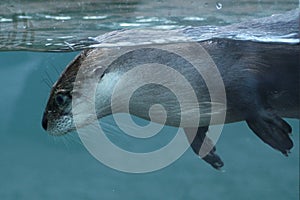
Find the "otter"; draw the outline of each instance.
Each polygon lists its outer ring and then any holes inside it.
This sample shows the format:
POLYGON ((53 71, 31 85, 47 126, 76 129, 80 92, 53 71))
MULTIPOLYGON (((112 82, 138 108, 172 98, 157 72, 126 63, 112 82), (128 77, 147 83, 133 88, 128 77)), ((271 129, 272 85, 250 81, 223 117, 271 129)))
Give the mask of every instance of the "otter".
MULTIPOLYGON (((220 169, 224 164, 216 152, 216 148, 206 136, 213 115, 225 115, 224 123, 229 123, 245 121, 253 132, 265 143, 287 156, 294 144, 288 135, 292 132, 291 126, 282 118, 295 118, 300 119, 300 43, 266 42, 247 40, 240 40, 229 38, 216 37, 197 42, 208 54, 217 67, 223 83, 215 83, 216 94, 220 85, 224 85, 226 97, 226 107, 213 114, 210 107, 221 102, 213 102, 205 81, 189 62, 175 53, 164 49, 178 49, 182 52, 191 52, 195 44, 191 43, 163 44, 159 45, 150 44, 137 47, 107 48, 95 48, 83 50, 67 67, 53 87, 42 120, 42 127, 52 135, 62 135, 76 130, 72 110, 72 99, 85 95, 76 89, 83 83, 75 77, 82 68, 86 78, 94 77, 98 81, 95 98, 96 102, 95 106, 97 118, 100 119, 113 113, 110 101, 114 87, 120 77, 138 65, 142 65, 145 61, 159 65, 166 65, 171 66, 186 78, 194 91, 198 101, 201 119, 196 127, 191 125, 188 119, 182 126, 187 134, 192 129, 197 129, 196 136, 191 138, 187 135, 191 147, 198 156, 201 146, 205 143, 212 146, 211 150, 202 158, 214 168, 220 169), (105 67, 102 63, 108 63, 105 67)), ((146 119, 151 121, 148 111, 151 105, 159 103, 165 107, 167 111, 166 125, 180 127, 179 106, 175 96, 169 95, 165 88, 158 84, 144 86, 138 90, 130 104, 130 114, 146 119)), ((122 97, 120 93, 117 112, 124 112, 122 97)), ((133 82, 123 87, 124 94, 137 82, 133 82)), ((173 79, 172 85, 179 88, 181 83, 173 79)), ((190 111, 186 111, 189 118, 193 122, 193 116, 190 111)), ((288 28, 276 23, 279 27, 271 27, 275 29, 288 28)), ((298 26, 298 24, 287 23, 286 26, 298 26)), ((152 75, 156 76, 159 71, 155 71, 152 75)), ((198 60, 202 59, 203 55, 199 55, 198 60)), ((216 121, 212 124, 222 123, 220 121, 216 121)), ((187 91, 181 91, 182 95, 187 91)), ((171 76, 164 73, 166 77, 171 76)), ((295 20, 299 22, 299 17, 295 20)))

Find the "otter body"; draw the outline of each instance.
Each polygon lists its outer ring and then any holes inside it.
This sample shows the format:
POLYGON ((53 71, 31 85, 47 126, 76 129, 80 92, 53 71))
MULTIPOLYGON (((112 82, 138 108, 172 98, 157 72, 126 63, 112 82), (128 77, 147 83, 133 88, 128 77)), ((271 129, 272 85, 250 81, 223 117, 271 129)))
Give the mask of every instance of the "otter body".
POLYGON ((212 57, 222 76, 226 90, 227 102, 227 113, 226 122, 228 123, 243 120, 251 115, 255 111, 262 107, 273 108, 278 115, 289 118, 300 118, 300 44, 268 43, 264 43, 248 41, 242 41, 217 39, 215 40, 202 42, 202 46, 207 50, 212 57), (255 102, 257 107, 251 107, 255 102))
MULTIPOLYGON (((226 114, 225 123, 230 123, 240 121, 246 121, 251 130, 266 143, 286 156, 293 145, 289 135, 292 130, 289 124, 282 119, 282 117, 295 118, 300 118, 300 47, 299 43, 292 44, 284 43, 261 42, 214 38, 198 43, 208 54, 219 70, 223 82, 216 82, 214 93, 219 94, 218 88, 224 84, 226 96, 226 109, 221 109, 216 112, 211 112, 211 105, 221 103, 212 100, 205 81, 195 69, 191 63, 174 53, 165 51, 163 47, 169 45, 147 45, 140 47, 107 49, 101 48, 85 50, 70 64, 53 87, 43 118, 43 128, 54 135, 61 135, 75 130, 72 109, 72 98, 77 95, 83 95, 73 91, 75 85, 82 84, 76 78, 77 73, 81 68, 86 77, 96 77, 98 81, 96 92, 96 113, 98 119, 116 112, 126 112, 123 99, 129 89, 137 84, 134 77, 123 86, 115 104, 117 109, 112 112, 111 99, 113 90, 118 81, 124 74, 145 61, 159 65, 167 65, 178 71, 187 79, 196 95, 200 111, 201 120, 197 126, 193 126, 194 110, 193 108, 180 112, 180 106, 176 100, 176 96, 172 95, 168 89, 158 84, 144 86, 134 92, 129 105, 129 113, 148 120, 152 119, 148 112, 152 104, 161 104, 167 112, 167 118, 165 124, 172 126, 183 127, 187 133, 192 128, 198 129, 195 138, 190 140, 191 146, 195 153, 200 155, 199 151, 206 135, 212 116, 226 114), (186 115, 187 120, 180 125, 180 114, 186 115)), ((215 146, 209 153, 201 157, 215 168, 223 167, 223 162, 215 152, 215 146)), ((191 51, 192 46, 186 43, 170 44, 169 47, 187 52, 191 51)), ((182 88, 180 83, 175 79, 170 83, 177 88, 182 88)), ((152 76, 161 76, 161 71, 153 71, 152 76)), ((163 75, 168 80, 172 74, 167 73, 163 75)), ((184 95, 186 91, 179 89, 180 94, 184 95)), ((222 123, 222 121, 214 121, 215 124, 222 123)), ((195 59, 201 60, 203 55, 195 59)), ((160 113, 156 113, 158 119, 160 113)), ((87 100, 80 103, 87 103, 87 100)))

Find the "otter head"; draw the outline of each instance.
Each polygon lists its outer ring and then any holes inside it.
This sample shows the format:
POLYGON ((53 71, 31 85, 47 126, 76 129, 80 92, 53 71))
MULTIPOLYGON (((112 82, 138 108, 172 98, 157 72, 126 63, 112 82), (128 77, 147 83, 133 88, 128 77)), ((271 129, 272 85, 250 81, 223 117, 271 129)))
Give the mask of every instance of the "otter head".
POLYGON ((63 72, 57 82, 53 86, 51 90, 49 99, 48 100, 46 108, 43 115, 42 124, 43 128, 51 135, 63 135, 75 130, 75 127, 73 122, 72 105, 72 99, 74 95, 73 86, 74 88, 74 83, 78 70, 88 51, 84 51, 76 57, 63 72))

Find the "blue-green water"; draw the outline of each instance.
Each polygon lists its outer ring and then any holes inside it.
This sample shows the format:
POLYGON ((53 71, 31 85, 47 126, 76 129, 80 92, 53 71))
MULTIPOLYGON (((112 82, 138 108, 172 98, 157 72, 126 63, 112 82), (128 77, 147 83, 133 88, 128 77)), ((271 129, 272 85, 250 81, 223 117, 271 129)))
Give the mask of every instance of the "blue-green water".
MULTIPOLYGON (((179 159, 171 165, 161 170, 145 174, 129 174, 116 171, 105 166, 93 158, 82 145, 74 141, 77 137, 50 137, 41 127, 41 118, 49 93, 50 89, 43 79, 47 79, 47 72, 54 81, 58 76, 56 69, 60 72, 77 53, 62 53, 58 54, 25 52, 0 53, 0 83, 1 87, 0 110, 0 199, 8 200, 17 199, 41 199, 48 200, 57 199, 62 200, 71 199, 75 200, 104 199, 222 199, 230 200, 235 199, 299 199, 299 120, 287 120, 293 126, 293 135, 294 147, 289 157, 285 157, 262 142, 249 130, 245 123, 238 123, 226 125, 216 147, 225 164, 224 172, 216 171, 197 157, 190 149, 179 159)), ((120 137, 121 142, 124 137, 120 137)))
MULTIPOLYGON (((60 137, 49 136, 41 127, 41 120, 50 90, 50 85, 57 79, 59 74, 78 52, 70 53, 40 53, 28 52, 0 52, 0 83, 1 87, 0 112, 0 200, 54 200, 143 199, 192 199, 210 200, 221 199, 229 200, 236 199, 246 200, 250 199, 299 200, 299 120, 287 120, 292 126, 294 147, 289 157, 285 157, 262 142, 247 126, 244 122, 225 125, 220 139, 217 144, 217 151, 225 163, 224 172, 217 171, 200 159, 189 149, 175 162, 169 166, 158 171, 144 174, 130 174, 117 171, 107 167, 92 157, 81 143, 76 134, 60 137)), ((68 47, 66 41, 98 36, 106 32, 125 28, 130 29, 141 28, 166 30, 192 26, 215 25, 213 26, 225 25, 295 9, 299 4, 299 0, 264 0, 258 1, 238 0, 219 1, 141 0, 112 1, 108 0, 92 0, 82 1, 70 0, 62 1, 50 0, 46 2, 34 0, 28 1, 8 0, 2 2, 0 9, 0 47, 1 51, 16 50, 53 51, 64 45, 68 47)), ((112 131, 110 138, 125 148, 132 149, 130 138, 112 131)), ((151 150, 164 144, 150 144, 151 150)))

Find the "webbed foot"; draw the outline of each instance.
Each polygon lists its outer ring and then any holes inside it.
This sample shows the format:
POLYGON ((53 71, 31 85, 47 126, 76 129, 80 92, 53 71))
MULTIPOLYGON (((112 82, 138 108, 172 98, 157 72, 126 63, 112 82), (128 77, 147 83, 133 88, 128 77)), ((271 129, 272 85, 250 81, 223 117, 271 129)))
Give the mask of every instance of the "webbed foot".
POLYGON ((258 112, 255 118, 247 119, 246 121, 251 130, 260 138, 266 143, 270 145, 273 148, 278 150, 287 156, 289 152, 289 150, 293 147, 293 143, 289 136, 289 133, 291 133, 292 129, 290 125, 280 117, 276 114, 270 110, 260 110, 262 111, 258 112))

